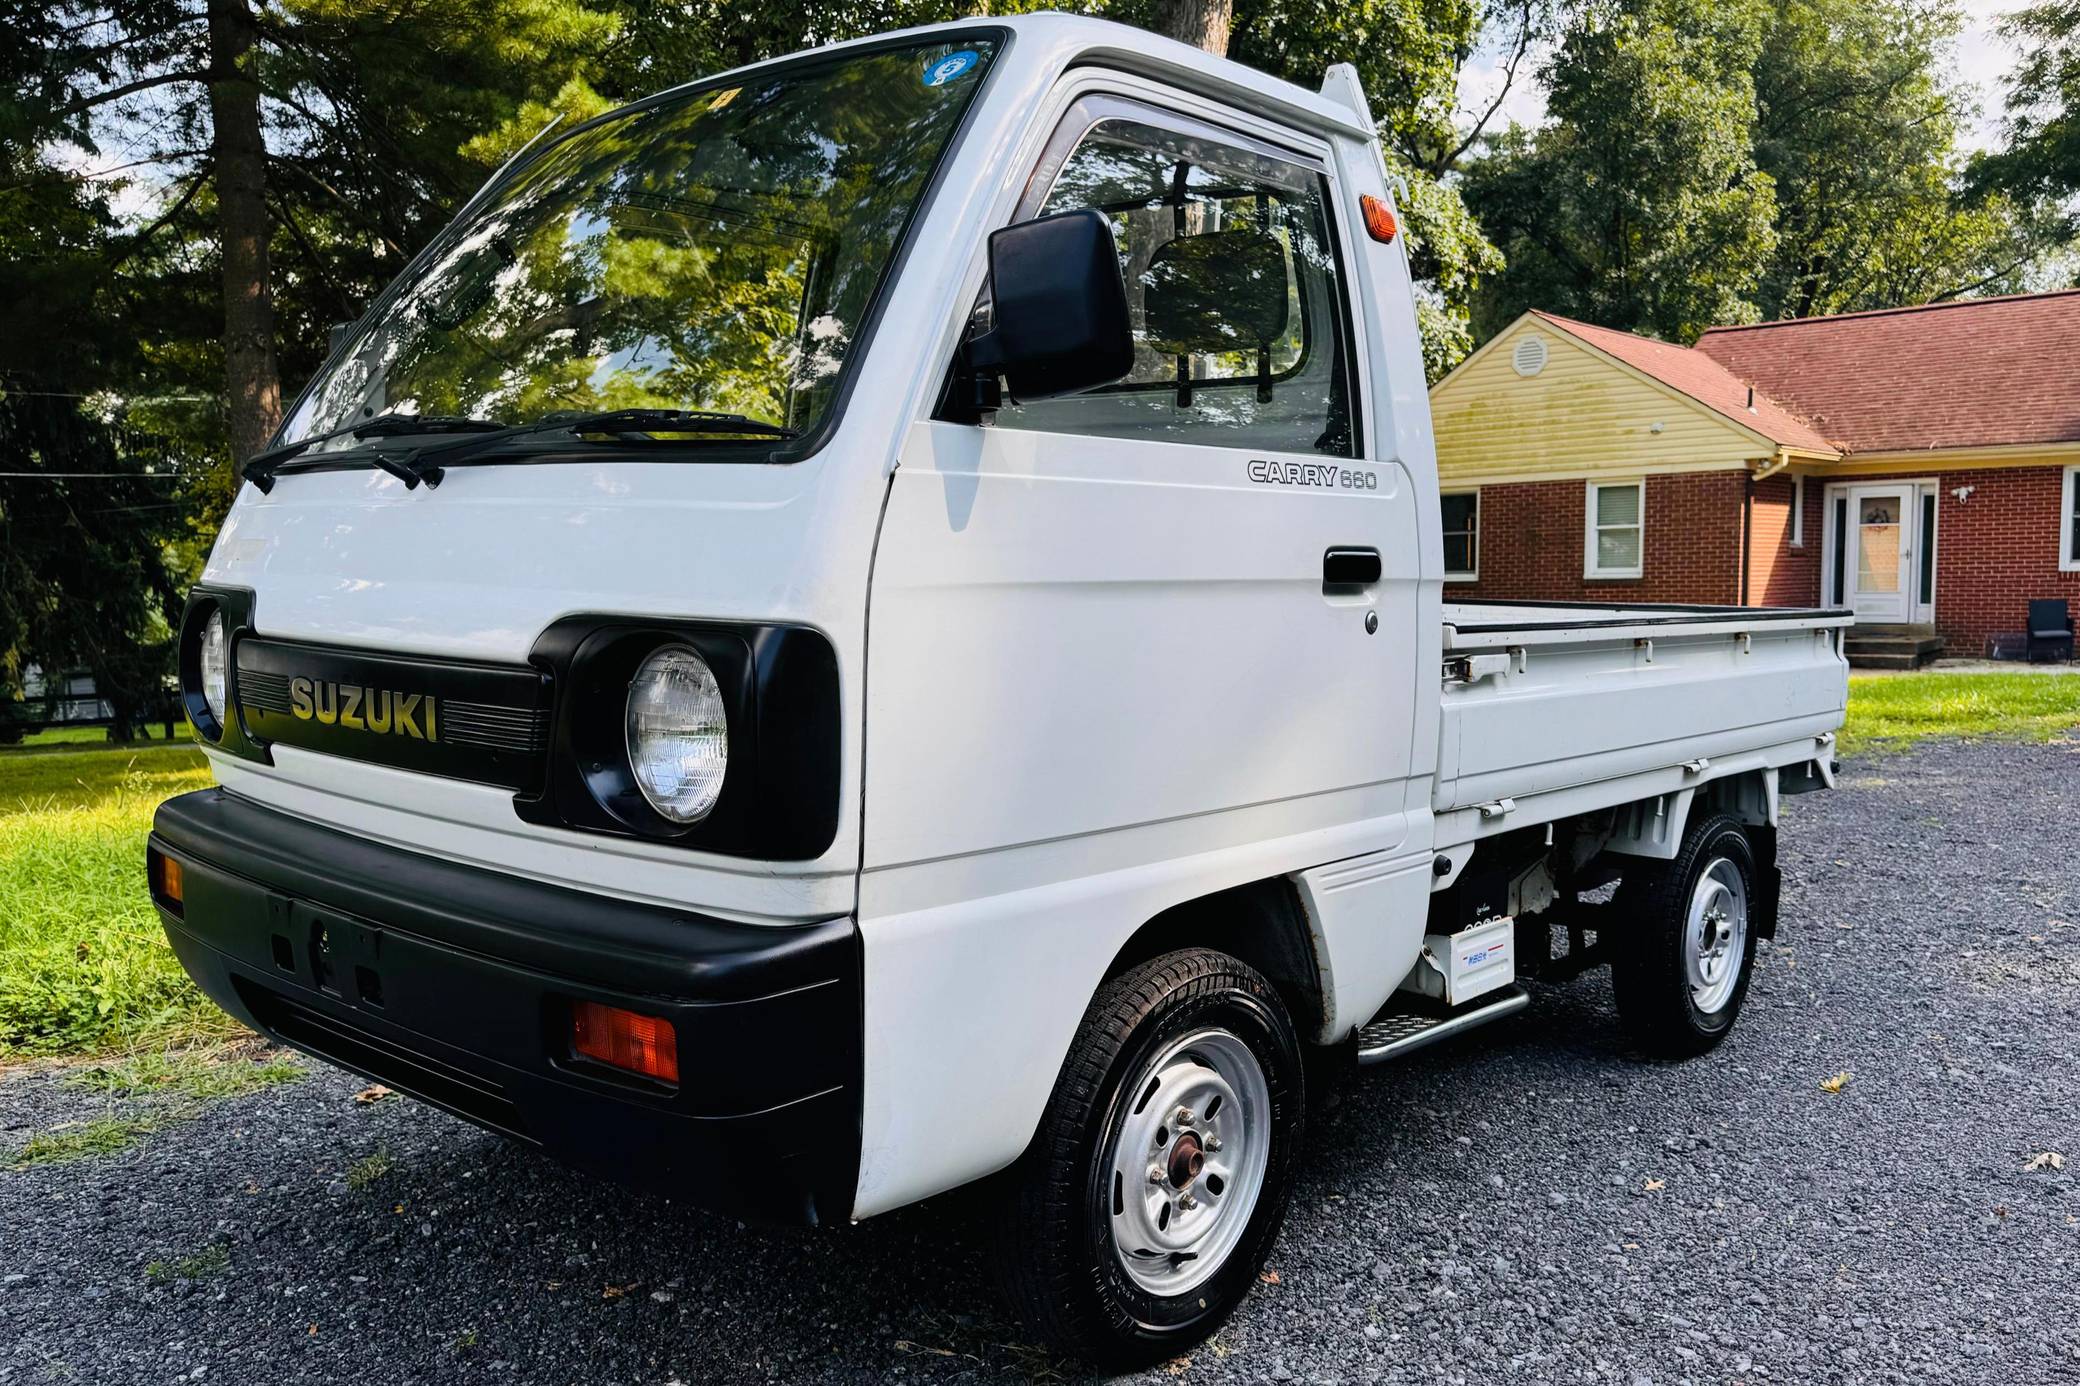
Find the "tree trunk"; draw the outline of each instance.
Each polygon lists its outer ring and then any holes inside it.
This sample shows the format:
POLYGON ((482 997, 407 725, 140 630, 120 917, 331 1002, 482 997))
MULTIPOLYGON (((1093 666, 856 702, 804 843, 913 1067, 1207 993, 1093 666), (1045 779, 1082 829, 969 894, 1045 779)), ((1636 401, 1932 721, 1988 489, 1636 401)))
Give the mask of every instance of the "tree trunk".
POLYGON ((260 91, 255 72, 256 25, 247 0, 208 0, 207 15, 211 56, 209 98, 213 125, 212 152, 220 234, 229 440, 235 465, 265 447, 279 423, 281 406, 269 261, 270 220, 266 202, 266 158, 260 119, 260 91))
POLYGON ((1218 56, 1226 56, 1233 14, 1233 0, 1158 0, 1155 31, 1218 56))

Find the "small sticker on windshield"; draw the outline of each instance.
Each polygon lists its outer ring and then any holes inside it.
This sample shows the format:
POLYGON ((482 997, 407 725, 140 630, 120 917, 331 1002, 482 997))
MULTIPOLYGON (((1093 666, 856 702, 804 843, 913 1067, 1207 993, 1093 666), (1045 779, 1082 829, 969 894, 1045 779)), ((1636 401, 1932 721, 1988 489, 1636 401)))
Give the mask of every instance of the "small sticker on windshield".
POLYGON ((979 61, 979 54, 973 50, 959 50, 928 64, 923 71, 920 79, 923 86, 933 88, 944 86, 969 72, 979 61))

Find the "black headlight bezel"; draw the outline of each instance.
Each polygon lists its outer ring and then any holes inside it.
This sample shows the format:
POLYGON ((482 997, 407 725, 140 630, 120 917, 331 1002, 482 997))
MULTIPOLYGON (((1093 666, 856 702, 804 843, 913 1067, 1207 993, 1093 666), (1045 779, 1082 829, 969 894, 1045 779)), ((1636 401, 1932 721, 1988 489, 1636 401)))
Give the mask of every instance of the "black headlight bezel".
POLYGON ((836 838, 840 783, 840 711, 836 652, 822 633, 806 627, 576 615, 545 628, 530 653, 530 663, 550 677, 554 691, 548 762, 541 792, 515 795, 515 810, 525 821, 658 842, 721 854, 777 860, 808 860, 822 855, 836 838), (688 645, 707 663, 721 691, 728 720, 729 766, 715 804, 705 816, 689 824, 674 823, 652 808, 635 782, 624 733, 633 674, 650 654, 668 645, 688 645))
POLYGON ((255 598, 251 589, 199 586, 191 590, 180 624, 176 652, 181 701, 188 719, 209 746, 233 755, 262 763, 273 763, 264 745, 248 735, 239 712, 237 660, 237 643, 253 626, 255 598), (202 693, 200 660, 204 633, 211 615, 221 615, 225 632, 226 684, 226 709, 221 721, 210 709, 202 693))

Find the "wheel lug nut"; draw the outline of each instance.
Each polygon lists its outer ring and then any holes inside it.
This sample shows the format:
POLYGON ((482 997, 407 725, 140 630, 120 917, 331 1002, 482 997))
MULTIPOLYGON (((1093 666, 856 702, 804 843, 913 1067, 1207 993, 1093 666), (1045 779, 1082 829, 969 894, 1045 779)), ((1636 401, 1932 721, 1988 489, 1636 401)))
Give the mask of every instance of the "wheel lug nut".
POLYGON ((1187 1193, 1180 1196, 1178 1203, 1180 1208, 1187 1211, 1194 1209, 1197 1205, 1195 1199, 1191 1194, 1187 1193))
POLYGON ((1218 1152, 1222 1147, 1222 1142, 1217 1138, 1210 1138, 1205 1142, 1205 1149, 1209 1152, 1218 1152))
POLYGON ((1167 1181, 1167 1172, 1160 1163, 1152 1163, 1149 1167, 1147 1173, 1148 1182, 1152 1184, 1160 1184, 1167 1181))
POLYGON ((1176 1122, 1182 1126, 1188 1126, 1194 1120, 1194 1115, 1190 1108, 1180 1107, 1176 1115, 1176 1122))

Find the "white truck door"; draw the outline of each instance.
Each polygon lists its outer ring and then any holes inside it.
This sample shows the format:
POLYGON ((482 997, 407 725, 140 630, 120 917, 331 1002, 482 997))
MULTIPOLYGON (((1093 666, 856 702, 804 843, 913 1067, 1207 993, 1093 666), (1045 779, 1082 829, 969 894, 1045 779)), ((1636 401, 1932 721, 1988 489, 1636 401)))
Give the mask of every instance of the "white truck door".
POLYGON ((1111 219, 1126 275, 1138 356, 1128 380, 1081 396, 1005 407, 984 425, 928 420, 912 428, 895 474, 877 552, 869 613, 862 918, 868 973, 867 1133, 861 1211, 892 1205, 907 1188, 981 1174, 1017 1154, 1102 972, 1135 928, 1166 906, 1230 885, 1399 845, 1411 748, 1419 558, 1412 482, 1397 461, 1367 460, 1363 373, 1331 163, 1300 135, 1275 143, 1116 96, 1087 96, 1073 106, 1033 173, 1017 218, 1096 207, 1111 219), (1005 1064, 1012 1052, 1054 1056, 1038 1064, 1005 1064))
MULTIPOLYGON (((901 456, 877 560, 870 644, 870 749, 902 757, 875 786, 867 814, 870 867, 1244 810, 1260 836, 1373 815, 1365 787, 1399 784, 1407 773, 1416 547, 1409 478, 1396 463, 1365 461, 1348 280, 1326 162, 1119 98, 1092 97, 1072 109, 1034 176, 1023 216, 1097 207, 1114 221, 1137 329, 1137 367, 1126 382, 1081 396, 1001 409, 991 424, 922 423, 901 456), (1190 260, 1196 300, 1149 303, 1150 271, 1190 260), (1268 271, 1284 279, 1275 297, 1206 293, 1224 272, 1238 283, 1268 271), (1238 342, 1232 351, 1178 353, 1218 335, 1238 342)), ((1206 825, 1208 841, 1235 830, 1206 825)))

